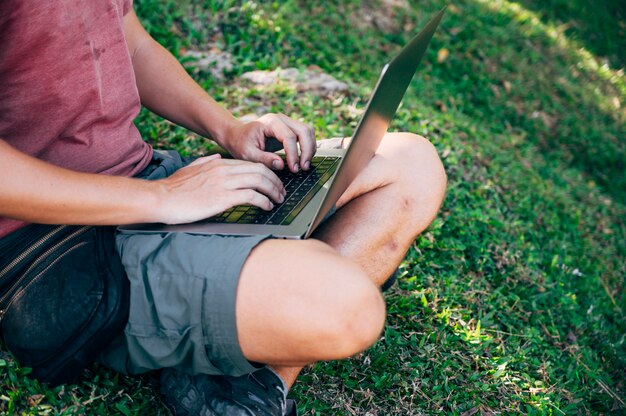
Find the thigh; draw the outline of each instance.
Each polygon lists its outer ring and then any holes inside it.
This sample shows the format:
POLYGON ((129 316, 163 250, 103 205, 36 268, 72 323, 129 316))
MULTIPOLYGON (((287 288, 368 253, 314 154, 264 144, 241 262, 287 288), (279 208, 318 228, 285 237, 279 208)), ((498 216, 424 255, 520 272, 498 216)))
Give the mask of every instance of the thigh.
POLYGON ((284 365, 303 365, 314 361, 344 358, 368 347, 379 336, 384 320, 385 308, 380 291, 369 279, 364 271, 352 261, 341 256, 327 244, 313 239, 298 241, 277 239, 264 241, 253 250, 243 266, 237 297, 237 322, 239 341, 245 356, 252 361, 284 365))

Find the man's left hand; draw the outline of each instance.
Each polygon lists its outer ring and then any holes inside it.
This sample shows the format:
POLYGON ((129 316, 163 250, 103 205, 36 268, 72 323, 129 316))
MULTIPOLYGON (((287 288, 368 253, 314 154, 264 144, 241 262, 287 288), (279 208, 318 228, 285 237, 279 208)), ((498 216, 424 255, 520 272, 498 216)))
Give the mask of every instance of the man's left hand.
POLYGON ((266 151, 266 143, 268 139, 275 138, 284 148, 289 169, 295 173, 301 169, 308 170, 310 166, 310 162, 316 150, 316 143, 313 128, 306 124, 290 118, 282 114, 267 114, 249 123, 238 123, 230 130, 227 142, 222 144, 235 158, 262 163, 269 168, 275 170, 280 170, 284 168, 284 161, 279 155, 266 151))

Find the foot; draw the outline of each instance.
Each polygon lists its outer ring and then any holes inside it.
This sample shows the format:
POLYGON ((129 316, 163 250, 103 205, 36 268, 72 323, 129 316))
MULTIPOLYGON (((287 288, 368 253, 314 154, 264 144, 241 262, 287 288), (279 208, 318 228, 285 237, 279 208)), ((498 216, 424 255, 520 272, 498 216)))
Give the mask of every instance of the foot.
POLYGON ((287 412, 287 387, 283 381, 274 371, 266 367, 253 373, 239 377, 219 376, 200 374, 192 376, 170 368, 163 370, 160 378, 163 401, 175 416, 215 416, 219 415, 246 416, 285 416, 287 412))
POLYGON ((344 137, 335 137, 333 138, 323 139, 316 141, 316 145, 318 149, 339 149, 346 148, 352 138, 344 137))

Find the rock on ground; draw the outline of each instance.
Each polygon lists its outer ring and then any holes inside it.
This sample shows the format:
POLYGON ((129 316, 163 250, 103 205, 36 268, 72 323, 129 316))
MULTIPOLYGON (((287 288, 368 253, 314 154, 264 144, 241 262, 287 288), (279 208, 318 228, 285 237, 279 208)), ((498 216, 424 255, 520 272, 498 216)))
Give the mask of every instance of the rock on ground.
POLYGON ((193 58, 184 66, 197 68, 199 70, 210 72, 213 77, 220 78, 224 78, 224 71, 229 71, 233 70, 232 57, 230 53, 216 50, 203 51, 189 50, 184 53, 183 57, 188 58, 193 58))
POLYGON ((256 71, 248 72, 242 75, 242 79, 246 80, 255 84, 263 86, 268 86, 282 82, 293 85, 299 91, 308 91, 324 95, 331 95, 339 93, 345 93, 349 90, 346 83, 340 81, 316 68, 311 68, 301 71, 296 68, 287 68, 285 69, 277 69, 273 71, 256 71))
POLYGON ((396 17, 396 12, 403 9, 407 11, 410 7, 408 0, 382 0, 378 3, 374 4, 371 2, 364 2, 363 7, 361 7, 360 12, 355 15, 356 19, 355 23, 359 26, 372 26, 385 33, 396 33, 402 30, 403 24, 396 17))

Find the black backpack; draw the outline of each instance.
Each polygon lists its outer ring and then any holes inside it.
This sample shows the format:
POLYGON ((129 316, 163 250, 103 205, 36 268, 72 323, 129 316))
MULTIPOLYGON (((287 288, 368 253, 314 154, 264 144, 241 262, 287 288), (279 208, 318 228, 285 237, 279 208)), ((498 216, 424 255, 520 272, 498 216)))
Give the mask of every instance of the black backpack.
POLYGON ((21 365, 32 368, 32 376, 53 386, 74 381, 86 367, 90 366, 115 336, 121 333, 128 319, 129 301, 129 285, 123 266, 115 249, 114 227, 29 225, 0 240, 0 331, 6 347, 15 357, 21 365))

